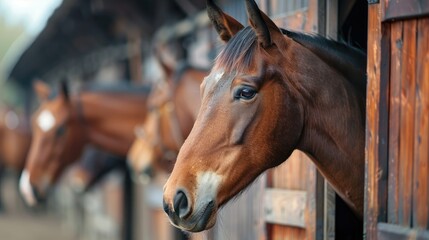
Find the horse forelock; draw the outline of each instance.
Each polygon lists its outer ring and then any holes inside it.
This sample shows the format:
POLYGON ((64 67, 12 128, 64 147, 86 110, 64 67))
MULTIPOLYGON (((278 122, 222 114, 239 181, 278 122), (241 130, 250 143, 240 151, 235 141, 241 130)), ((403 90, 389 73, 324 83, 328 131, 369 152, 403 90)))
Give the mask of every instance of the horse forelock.
POLYGON ((215 60, 215 66, 218 68, 222 68, 226 72, 230 72, 234 71, 237 72, 241 72, 245 69, 247 69, 251 66, 252 62, 255 57, 257 46, 257 40, 256 35, 254 31, 251 27, 246 27, 240 31, 235 35, 231 39, 215 60))

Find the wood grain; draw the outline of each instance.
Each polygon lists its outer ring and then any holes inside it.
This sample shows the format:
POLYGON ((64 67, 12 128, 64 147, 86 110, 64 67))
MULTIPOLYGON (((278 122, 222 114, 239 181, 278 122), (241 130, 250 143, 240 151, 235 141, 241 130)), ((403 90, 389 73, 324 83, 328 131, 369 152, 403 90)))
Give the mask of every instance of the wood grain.
POLYGON ((407 21, 404 21, 404 35, 402 59, 401 84, 401 97, 399 149, 399 169, 398 180, 399 184, 398 188, 399 192, 398 203, 398 216, 399 224, 406 226, 411 226, 411 214, 412 192, 412 184, 414 144, 414 123, 415 101, 415 75, 416 53, 416 28, 417 24, 416 20, 411 20, 407 21))
POLYGON ((369 14, 368 19, 368 52, 367 75, 368 79, 367 88, 366 133, 365 162, 366 166, 365 201, 365 207, 364 220, 366 224, 365 229, 367 239, 376 239, 377 233, 376 225, 379 220, 378 217, 379 204, 378 197, 378 186, 377 175, 379 170, 378 147, 378 133, 379 113, 378 113, 380 82, 380 52, 381 30, 380 8, 380 4, 375 4, 368 7, 369 14))
POLYGON ((428 228, 429 209, 428 205, 429 201, 429 196, 428 185, 429 179, 428 175, 429 153, 429 73, 429 18, 418 20, 417 27, 417 38, 416 83, 416 104, 414 140, 415 141, 414 152, 414 168, 413 191, 413 226, 420 229, 424 229, 428 228))
POLYGON ((391 23, 391 53, 390 76, 390 90, 389 123, 389 176, 388 183, 389 181, 388 192, 388 222, 398 224, 398 187, 399 157, 399 132, 401 96, 401 77, 403 34, 403 24, 401 20, 400 22, 391 23))

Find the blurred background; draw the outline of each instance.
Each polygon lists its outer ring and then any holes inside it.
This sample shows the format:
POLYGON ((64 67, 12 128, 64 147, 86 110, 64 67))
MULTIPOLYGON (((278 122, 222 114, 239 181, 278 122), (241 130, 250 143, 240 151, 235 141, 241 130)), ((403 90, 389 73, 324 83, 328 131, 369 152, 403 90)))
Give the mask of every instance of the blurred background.
MULTIPOLYGON (((149 82, 157 81, 163 74, 152 57, 154 35, 171 49, 171 58, 178 61, 192 54, 196 65, 208 68, 211 60, 207 50, 200 51, 206 46, 189 46, 198 41, 207 42, 208 22, 202 11, 206 2, 186 0, 182 1, 116 0, 12 0, 0 0, 0 104, 2 123, 4 118, 5 128, 15 133, 9 134, 0 130, 0 153, 4 149, 19 148, 15 134, 21 135, 30 130, 29 119, 39 104, 32 87, 33 80, 42 80, 55 88, 60 81, 66 81, 72 90, 76 90, 86 83, 112 84, 124 82, 135 85, 143 85, 149 82), (16 124, 15 118, 9 116, 20 116, 19 129, 9 124, 16 124), (178 23, 184 25, 176 29, 178 23)), ((131 181, 125 160, 88 146, 82 159, 98 159, 104 163, 93 167, 94 163, 83 164, 94 179, 86 180, 90 187, 84 191, 74 189, 71 182, 80 177, 72 167, 65 173, 50 194, 47 201, 35 207, 27 206, 18 192, 18 181, 23 164, 10 164, 5 160, 1 161, 0 203, 0 239, 45 239, 173 239, 168 221, 163 215, 160 198, 161 192, 160 184, 153 183, 145 186, 131 181)))
MULTIPOLYGON (((148 181, 133 181, 132 175, 124 157, 113 155, 94 146, 87 146, 84 153, 76 164, 68 168, 51 191, 46 201, 34 207, 27 206, 18 191, 18 180, 24 167, 31 134, 30 117, 40 104, 33 89, 33 83, 37 80, 42 81, 56 90, 60 82, 66 82, 74 94, 91 84, 114 86, 124 84, 131 88, 156 84, 168 76, 164 68, 176 69, 183 61, 195 68, 208 70, 223 45, 211 25, 205 10, 205 0, 0 0, 0 239, 10 240, 65 239, 93 240, 172 239, 266 239, 272 236, 284 236, 277 239, 299 239, 314 235, 316 231, 316 178, 320 179, 310 160, 301 153, 295 153, 288 162, 264 175, 234 201, 223 208, 217 224, 212 230, 197 234, 185 235, 172 228, 162 209, 162 187, 165 179, 152 179, 148 181), (288 211, 288 202, 274 197, 268 188, 296 193, 306 196, 293 211, 288 211), (285 213, 281 216, 273 219, 265 216, 277 207, 285 213), (287 219, 295 217, 291 212, 296 214, 299 224, 287 219)), ((336 38, 336 32, 341 32, 345 41, 358 43, 362 48, 366 48, 366 1, 280 0, 258 0, 258 4, 279 26, 326 35, 336 38)), ((247 21, 243 0, 217 0, 222 9, 245 25, 247 21)))

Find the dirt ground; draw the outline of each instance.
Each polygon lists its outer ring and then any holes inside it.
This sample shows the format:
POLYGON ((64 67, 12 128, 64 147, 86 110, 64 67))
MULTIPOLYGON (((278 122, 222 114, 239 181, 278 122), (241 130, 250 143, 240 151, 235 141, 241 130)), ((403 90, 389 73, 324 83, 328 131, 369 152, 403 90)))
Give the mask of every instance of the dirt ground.
POLYGON ((57 239, 66 240, 70 240, 75 239, 71 232, 67 231, 64 226, 61 226, 59 219, 55 217, 44 214, 39 214, 34 216, 26 214, 2 214, 0 217, 0 239, 5 240, 59 240, 57 239))
POLYGON ((5 211, 0 213, 0 240, 68 240, 77 239, 73 235, 71 231, 67 229, 65 225, 61 219, 53 214, 46 211, 32 211, 27 208, 17 194, 16 179, 10 174, 3 178, 0 187, 1 199, 4 201, 5 211))

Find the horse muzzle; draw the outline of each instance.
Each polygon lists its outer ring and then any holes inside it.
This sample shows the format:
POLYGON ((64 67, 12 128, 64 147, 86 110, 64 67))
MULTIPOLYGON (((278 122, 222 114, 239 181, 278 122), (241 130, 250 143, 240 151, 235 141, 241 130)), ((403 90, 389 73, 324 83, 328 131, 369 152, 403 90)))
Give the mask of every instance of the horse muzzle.
POLYGON ((184 191, 179 190, 174 197, 172 208, 169 205, 164 199, 163 203, 163 207, 170 220, 173 225, 185 231, 192 232, 200 232, 208 229, 214 226, 216 219, 216 206, 214 201, 206 201, 203 203, 198 204, 198 205, 193 212, 191 207, 189 199, 184 191))
POLYGON ((25 202, 30 206, 34 206, 43 201, 44 199, 37 189, 32 186, 30 182, 30 176, 27 170, 24 170, 21 175, 19 182, 19 186, 20 192, 25 202))

